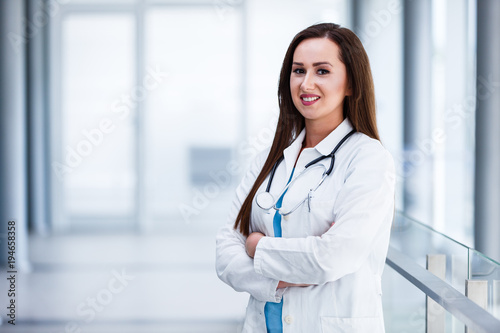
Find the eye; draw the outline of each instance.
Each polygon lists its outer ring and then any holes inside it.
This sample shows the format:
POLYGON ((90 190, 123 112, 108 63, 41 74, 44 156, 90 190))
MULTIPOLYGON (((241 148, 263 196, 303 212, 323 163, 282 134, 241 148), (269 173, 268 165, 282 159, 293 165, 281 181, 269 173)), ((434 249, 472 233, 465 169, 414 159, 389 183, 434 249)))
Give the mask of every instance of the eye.
POLYGON ((317 73, 321 75, 324 75, 329 73, 331 72, 325 69, 318 69, 317 73))
POLYGON ((306 72, 301 68, 296 68, 295 70, 294 68, 292 72, 296 74, 302 74, 306 72))

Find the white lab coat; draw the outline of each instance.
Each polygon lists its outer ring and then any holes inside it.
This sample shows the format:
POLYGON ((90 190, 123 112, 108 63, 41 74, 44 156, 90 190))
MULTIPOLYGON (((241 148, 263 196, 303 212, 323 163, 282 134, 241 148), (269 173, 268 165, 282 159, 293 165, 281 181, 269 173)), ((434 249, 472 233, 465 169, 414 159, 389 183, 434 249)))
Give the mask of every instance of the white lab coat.
MULTIPOLYGON (((269 215, 256 205, 254 197, 251 218, 251 232, 259 231, 268 236, 259 240, 254 259, 250 258, 245 251, 245 237, 233 227, 237 213, 248 194, 268 155, 266 151, 257 156, 238 188, 227 223, 218 233, 216 241, 216 268, 219 278, 237 291, 250 293, 243 332, 266 332, 264 308, 266 302, 280 302, 283 296, 283 332, 360 332, 373 333, 384 332, 384 327, 381 298, 381 278, 387 252, 394 209, 395 170, 392 158, 380 142, 360 133, 354 133, 337 152, 334 169, 312 197, 310 213, 306 202, 286 219, 282 217, 282 238, 273 238, 273 209, 269 215), (307 287, 292 287, 276 290, 279 280, 288 282, 314 285, 307 287)), ((302 150, 294 171, 294 178, 302 171, 307 163, 320 156, 329 154, 340 140, 353 128, 347 118, 328 136, 315 147, 302 150)), ((277 169, 270 191, 277 198, 288 180, 300 150, 305 134, 304 129, 297 138, 284 152, 284 160, 277 169)), ((284 196, 283 207, 302 198, 292 198, 291 191, 284 196)), ((265 190, 268 180, 266 179, 257 193, 265 190)), ((328 168, 330 164, 329 158, 320 162, 328 168)))

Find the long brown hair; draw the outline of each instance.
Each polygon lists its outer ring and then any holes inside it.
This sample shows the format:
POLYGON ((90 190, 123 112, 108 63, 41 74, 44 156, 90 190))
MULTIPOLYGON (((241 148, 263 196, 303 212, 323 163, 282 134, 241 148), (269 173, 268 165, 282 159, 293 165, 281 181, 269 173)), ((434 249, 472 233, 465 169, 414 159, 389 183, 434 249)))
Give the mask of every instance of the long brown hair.
POLYGON ((340 59, 346 67, 347 83, 351 90, 351 95, 345 97, 343 107, 343 117, 349 119, 356 131, 363 133, 372 138, 379 140, 376 120, 374 86, 368 57, 358 37, 348 29, 332 23, 323 23, 310 26, 296 35, 289 46, 284 59, 280 75, 278 89, 278 99, 280 112, 275 135, 269 154, 247 197, 243 203, 235 221, 234 228, 239 230, 243 235, 248 236, 250 232, 250 218, 253 199, 257 191, 279 158, 283 156, 284 149, 289 146, 305 126, 305 120, 293 103, 290 88, 290 78, 294 53, 297 46, 304 40, 312 38, 328 38, 340 48, 340 59))

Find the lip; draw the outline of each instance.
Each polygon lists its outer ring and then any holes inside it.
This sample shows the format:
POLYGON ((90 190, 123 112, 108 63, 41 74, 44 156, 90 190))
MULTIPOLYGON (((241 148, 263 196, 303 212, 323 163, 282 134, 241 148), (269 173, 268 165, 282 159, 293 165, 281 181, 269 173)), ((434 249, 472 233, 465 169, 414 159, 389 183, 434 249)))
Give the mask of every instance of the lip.
POLYGON ((301 101, 303 105, 308 106, 313 104, 320 100, 320 96, 313 94, 301 94, 300 97, 301 101), (312 101, 305 101, 304 98, 314 98, 312 97, 317 97, 317 99, 312 101))

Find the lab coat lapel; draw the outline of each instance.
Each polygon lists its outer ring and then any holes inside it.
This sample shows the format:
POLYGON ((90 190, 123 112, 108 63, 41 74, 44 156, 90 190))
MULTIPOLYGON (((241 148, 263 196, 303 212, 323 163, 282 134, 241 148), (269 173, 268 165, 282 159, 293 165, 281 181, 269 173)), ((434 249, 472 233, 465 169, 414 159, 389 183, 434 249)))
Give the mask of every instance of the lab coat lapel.
POLYGON ((314 147, 319 153, 321 155, 329 155, 335 147, 353 128, 353 127, 349 120, 346 117, 343 122, 336 127, 330 134, 314 147))
MULTIPOLYGON (((347 118, 343 120, 344 121, 324 139, 314 147, 319 154, 318 156, 312 156, 311 160, 312 159, 322 155, 326 155, 330 154, 333 149, 340 141, 346 135, 354 128, 347 118)), ((284 155, 286 170, 286 179, 290 179, 289 178, 293 169, 299 153, 300 152, 305 135, 305 130, 304 128, 291 145, 284 150, 284 155)), ((329 167, 329 160, 323 160, 321 163, 329 167)))
POLYGON ((285 164, 286 168, 286 179, 289 179, 292 171, 293 169, 299 153, 300 152, 305 135, 305 130, 304 128, 301 132, 289 147, 286 148, 283 153, 284 155, 285 164))

